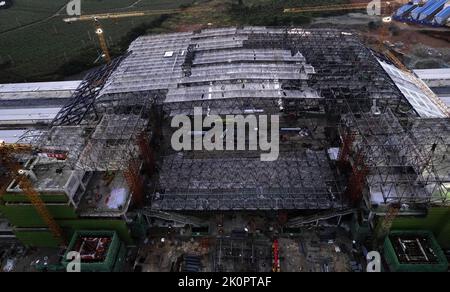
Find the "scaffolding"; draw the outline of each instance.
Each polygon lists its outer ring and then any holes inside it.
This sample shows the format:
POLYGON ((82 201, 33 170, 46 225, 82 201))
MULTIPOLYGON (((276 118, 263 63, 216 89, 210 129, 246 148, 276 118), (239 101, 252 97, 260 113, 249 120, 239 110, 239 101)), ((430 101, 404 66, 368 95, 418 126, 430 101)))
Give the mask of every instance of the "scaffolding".
POLYGON ((143 162, 154 180, 155 191, 152 197, 152 209, 162 211, 171 211, 345 209, 361 200, 363 192, 380 192, 384 202, 397 201, 424 204, 446 201, 448 190, 448 148, 449 142, 448 119, 421 119, 372 51, 363 45, 353 33, 320 29, 308 30, 291 28, 285 29, 249 27, 145 37, 135 40, 127 54, 89 75, 54 121, 51 129, 39 133, 36 140, 39 145, 68 152, 68 164, 71 168, 92 171, 124 171, 131 189, 137 193, 137 201, 142 204, 143 184, 137 182, 141 166, 136 161, 143 162), (216 115, 226 122, 226 115, 280 115, 280 127, 296 134, 282 133, 279 160, 261 163, 259 151, 231 152, 186 151, 173 152, 168 144, 173 130, 168 126, 173 115, 183 114, 193 118, 195 106, 203 109, 203 116, 216 115), (331 159, 327 150, 342 146, 337 161, 331 159), (337 164, 345 162, 351 166, 349 173, 337 171, 337 164))
POLYGON ((201 158, 198 153, 194 156, 176 154, 164 157, 164 161, 160 171, 160 185, 159 192, 153 202, 153 208, 160 210, 194 210, 198 211, 219 210, 280 210, 303 209, 341 209, 347 206, 342 197, 342 183, 336 179, 332 170, 326 152, 312 151, 303 152, 286 152, 274 162, 266 162, 260 161, 259 157, 211 157, 201 158))
POLYGON ((133 200, 136 206, 140 207, 144 205, 145 191, 143 179, 141 172, 143 158, 147 164, 152 163, 155 168, 155 162, 151 160, 150 142, 152 136, 151 113, 153 105, 158 93, 150 92, 135 94, 105 95, 101 94, 103 87, 112 81, 108 79, 117 66, 126 58, 127 54, 89 74, 76 91, 68 104, 61 111, 55 119, 50 128, 26 133, 21 140, 31 144, 38 149, 44 149, 53 153, 64 153, 64 162, 60 167, 75 170, 80 170, 88 172, 104 172, 108 174, 122 171, 126 182, 133 196, 133 200), (148 139, 143 139, 144 135, 148 139))
POLYGON ((250 34, 248 40, 244 42, 244 47, 253 49, 262 48, 280 48, 289 49, 293 55, 300 52, 314 68, 315 74, 311 75, 308 84, 313 88, 319 91, 320 96, 328 101, 327 113, 338 114, 349 111, 369 111, 374 99, 379 107, 397 108, 403 112, 415 115, 414 109, 408 103, 389 75, 383 69, 370 49, 364 46, 354 33, 325 29, 287 29, 275 33, 271 32, 250 34), (351 105, 349 109, 347 103, 351 105))
MULTIPOLYGON (((381 194, 383 203, 413 203, 417 204, 444 203, 448 200, 448 184, 450 180, 448 172, 450 168, 449 148, 450 142, 450 124, 448 119, 423 119, 399 118, 388 108, 384 113, 366 113, 350 114, 346 116, 346 126, 356 133, 353 151, 364 158, 364 163, 368 171, 366 179, 367 186, 370 194, 381 194)), ((355 164, 359 161, 356 157, 355 164)))

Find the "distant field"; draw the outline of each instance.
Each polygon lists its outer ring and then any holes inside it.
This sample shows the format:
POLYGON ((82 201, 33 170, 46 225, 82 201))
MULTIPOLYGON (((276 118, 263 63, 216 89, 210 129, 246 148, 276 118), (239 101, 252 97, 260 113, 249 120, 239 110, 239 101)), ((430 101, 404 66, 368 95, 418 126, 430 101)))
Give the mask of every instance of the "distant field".
MULTIPOLYGON (((0 82, 10 82, 36 80, 50 80, 63 78, 56 72, 63 64, 82 54, 88 49, 94 49, 98 50, 97 39, 94 33, 93 24, 88 22, 67 24, 61 20, 66 16, 65 5, 69 0, 15 0, 13 7, 8 9, 0 10, 0 82)), ((140 1, 132 0, 82 0, 82 13, 87 14, 116 11, 131 11, 146 9, 170 9, 196 2, 192 0, 144 0, 140 1), (138 3, 133 7, 129 6, 138 3)), ((117 21, 102 21, 110 47, 118 44, 126 34, 139 25, 150 22, 156 18, 154 15, 142 17, 121 19, 117 21)))
POLYGON ((0 32, 6 31, 6 30, 28 24, 48 17, 57 12, 60 8, 68 2, 64 0, 15 0, 13 7, 5 10, 0 10, 0 32))
MULTIPOLYGON (((67 17, 65 5, 69 0, 14 0, 14 4, 10 9, 0 9, 0 83, 14 82, 60 80, 69 75, 76 74, 98 64, 93 62, 101 55, 92 22, 75 22, 71 24, 64 23, 62 19, 67 17)), ((326 3, 341 3, 349 0, 186 0, 81 0, 82 14, 147 10, 172 9, 182 7, 187 9, 182 13, 161 21, 158 15, 102 21, 109 46, 113 54, 118 54, 126 48, 128 41, 141 34, 191 30, 209 26, 217 27, 235 25, 302 25, 309 22, 309 15, 282 15, 283 8, 304 5, 319 5, 326 3), (208 8, 208 11, 196 11, 196 7, 208 8)))

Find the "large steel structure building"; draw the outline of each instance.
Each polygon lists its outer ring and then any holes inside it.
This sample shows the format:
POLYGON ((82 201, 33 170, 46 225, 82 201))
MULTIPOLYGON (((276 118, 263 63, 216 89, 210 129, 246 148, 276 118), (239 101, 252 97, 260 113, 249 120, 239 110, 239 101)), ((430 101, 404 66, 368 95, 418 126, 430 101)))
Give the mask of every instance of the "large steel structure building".
POLYGON ((450 127, 448 110, 413 73, 401 71, 388 59, 364 46, 353 33, 336 30, 314 29, 245 27, 207 30, 193 32, 139 37, 130 47, 128 53, 88 76, 56 117, 48 130, 25 134, 21 142, 31 143, 45 152, 58 151, 66 153, 65 167, 74 171, 83 171, 90 174, 112 172, 121 173, 134 197, 134 205, 147 214, 162 216, 172 212, 245 211, 279 211, 326 210, 340 214, 357 206, 373 210, 394 203, 406 204, 410 209, 427 207, 431 204, 448 204, 450 127), (169 144, 175 128, 170 127, 172 117, 181 113, 194 119, 194 107, 202 107, 203 116, 218 115, 225 121, 227 115, 280 115, 280 152, 278 160, 266 162, 260 160, 261 151, 174 151, 169 144))

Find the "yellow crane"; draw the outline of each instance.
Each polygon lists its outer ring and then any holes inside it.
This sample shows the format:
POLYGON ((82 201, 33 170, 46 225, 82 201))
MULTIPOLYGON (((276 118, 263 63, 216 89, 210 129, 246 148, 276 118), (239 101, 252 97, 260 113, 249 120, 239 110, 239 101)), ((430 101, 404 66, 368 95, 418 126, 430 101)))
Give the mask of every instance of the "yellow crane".
POLYGON ((110 63, 111 61, 111 57, 109 51, 104 33, 104 31, 100 23, 97 18, 94 18, 94 24, 96 29, 95 32, 98 37, 100 46, 102 50, 103 54, 102 56, 106 63, 110 63))
MULTIPOLYGON (((174 14, 181 13, 184 9, 168 9, 166 10, 154 10, 132 11, 128 12, 106 13, 102 13, 86 15, 77 16, 77 17, 64 18, 63 21, 68 23, 82 21, 91 21, 95 19, 99 20, 112 19, 116 19, 132 17, 139 17, 157 15, 170 14, 174 14)), ((200 8, 196 8, 195 11, 203 10, 200 8)))
POLYGON ((24 153, 32 153, 34 150, 31 145, 21 144, 7 144, 3 142, 0 145, 0 164, 4 167, 6 179, 1 183, 3 184, 0 188, 0 198, 4 193, 8 185, 11 181, 16 180, 20 188, 25 194, 51 232, 55 239, 59 241, 62 246, 66 246, 67 243, 62 230, 49 211, 39 194, 35 189, 28 176, 27 171, 23 169, 14 156, 15 154, 24 153))
POLYGON ((302 7, 288 8, 284 9, 283 13, 296 13, 317 12, 335 11, 346 10, 356 10, 363 9, 367 8, 367 3, 354 3, 352 4, 339 4, 333 5, 311 6, 306 6, 302 7))
MULTIPOLYGON (((362 2, 346 4, 319 5, 317 6, 309 6, 289 8, 284 8, 284 13, 296 13, 317 12, 335 11, 348 10, 357 10, 371 8, 376 8, 368 6, 372 3, 369 1, 367 2, 362 2)), ((384 2, 380 2, 380 9, 390 7, 392 2, 386 1, 384 2)))
MULTIPOLYGON (((171 14, 177 14, 183 12, 187 8, 179 8, 177 9, 149 10, 137 11, 122 12, 112 13, 102 13, 86 15, 77 16, 77 17, 64 18, 63 21, 67 23, 77 22, 82 21, 93 21, 95 26, 95 31, 97 36, 99 40, 100 47, 102 50, 102 56, 106 63, 111 62, 111 58, 107 44, 104 30, 101 25, 100 20, 117 19, 133 17, 138 17, 158 15, 171 14)), ((192 11, 196 12, 209 11, 211 8, 194 7, 196 8, 188 8, 192 11)))

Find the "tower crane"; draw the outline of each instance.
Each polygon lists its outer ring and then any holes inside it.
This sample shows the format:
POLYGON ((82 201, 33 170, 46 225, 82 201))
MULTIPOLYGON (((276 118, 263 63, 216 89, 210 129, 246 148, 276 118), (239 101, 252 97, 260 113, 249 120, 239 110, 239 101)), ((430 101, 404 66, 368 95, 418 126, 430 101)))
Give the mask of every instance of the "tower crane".
MULTIPOLYGON (((135 17, 139 17, 156 15, 173 14, 177 14, 182 12, 186 9, 180 8, 177 9, 151 10, 135 11, 112 13, 103 13, 88 15, 83 15, 76 17, 64 18, 63 21, 67 23, 77 22, 82 21, 93 21, 95 28, 95 32, 98 38, 100 47, 102 51, 102 56, 106 63, 111 63, 111 57, 106 40, 104 30, 99 20, 117 19, 135 17)), ((208 8, 197 7, 192 9, 192 11, 199 12, 203 11, 207 11, 210 9, 208 8)))
MULTIPOLYGON (((319 12, 335 11, 352 10, 357 10, 371 8, 367 6, 371 4, 369 0, 368 2, 362 2, 346 4, 321 5, 317 6, 307 6, 301 7, 285 8, 283 12, 286 13, 296 13, 319 12)), ((388 8, 391 6, 391 2, 387 1, 380 2, 380 7, 374 7, 379 9, 388 8)))
POLYGON ((2 186, 0 186, 0 200, 2 195, 6 190, 7 186, 11 181, 16 180, 18 185, 25 194, 51 232, 54 238, 57 239, 62 246, 66 246, 67 243, 62 230, 49 211, 44 202, 30 180, 30 173, 22 168, 20 164, 13 155, 20 154, 33 153, 34 149, 31 145, 23 144, 7 144, 1 141, 0 146, 0 165, 2 165, 6 173, 4 174, 7 178, 2 186))
POLYGON ((106 63, 110 63, 111 62, 111 58, 107 44, 104 33, 104 31, 98 19, 96 18, 94 18, 94 24, 96 29, 95 32, 98 37, 100 46, 102 50, 103 54, 102 56, 106 62, 106 63))

